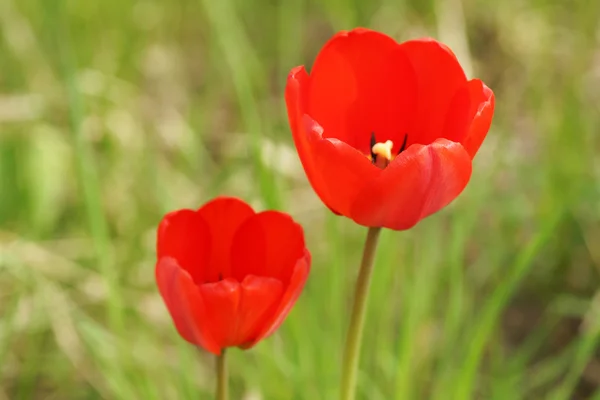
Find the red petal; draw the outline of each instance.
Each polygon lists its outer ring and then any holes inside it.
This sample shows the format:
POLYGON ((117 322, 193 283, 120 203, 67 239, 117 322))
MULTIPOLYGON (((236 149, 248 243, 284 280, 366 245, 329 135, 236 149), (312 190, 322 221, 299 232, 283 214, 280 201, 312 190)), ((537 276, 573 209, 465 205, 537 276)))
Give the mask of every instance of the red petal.
POLYGON ((424 144, 428 144, 440 137, 450 104, 456 92, 467 81, 464 72, 452 52, 444 45, 432 39, 418 39, 399 44, 410 60, 417 75, 418 89, 418 104, 415 128, 409 135, 409 140, 413 135, 413 142, 424 144))
POLYGON ((306 111, 306 92, 308 89, 308 82, 309 78, 303 66, 293 68, 288 77, 285 94, 289 122, 292 132, 295 146, 309 182, 317 194, 324 203, 328 205, 328 191, 326 187, 323 183, 314 163, 311 149, 304 125, 303 118, 306 111))
POLYGON ((479 149, 490 128, 494 112, 495 100, 494 92, 486 86, 482 85, 481 91, 472 91, 471 104, 471 109, 474 115, 467 134, 462 143, 469 155, 473 158, 479 149))
POLYGON ((265 323, 271 319, 273 314, 280 303, 284 288, 282 283, 278 280, 273 278, 258 277, 253 275, 247 275, 242 282, 241 287, 242 293, 239 305, 236 338, 236 345, 244 346, 255 341, 260 331, 264 329, 265 323))
POLYGON ((187 341, 215 354, 220 354, 221 348, 211 336, 207 329, 206 310, 197 288, 189 274, 178 265, 176 260, 170 257, 164 257, 158 260, 155 271, 157 284, 161 295, 180 335, 187 341))
POLYGON ((452 101, 447 114, 443 130, 441 136, 442 137, 455 142, 462 142, 468 132, 468 129, 473 119, 476 112, 476 108, 472 107, 471 100, 477 93, 481 93, 483 85, 480 80, 471 80, 462 85, 460 89, 456 93, 452 101))
POLYGON ((207 203, 197 211, 201 215, 208 225, 212 238, 212 247, 211 256, 203 275, 204 282, 215 282, 223 278, 231 277, 231 261, 230 259, 232 240, 235 233, 242 223, 255 214, 252 208, 240 199, 229 197, 219 197, 207 203))
POLYGON ((179 333, 184 339, 192 343, 196 343, 193 334, 190 328, 187 324, 181 308, 177 300, 178 292, 176 291, 179 280, 180 268, 175 260, 169 257, 163 257, 157 262, 155 270, 155 275, 159 291, 179 333))
POLYGON ((296 263, 289 283, 278 307, 272 315, 270 320, 266 322, 253 342, 247 344, 245 348, 252 347, 260 340, 269 336, 276 331, 286 318, 302 291, 307 279, 310 270, 311 258, 309 251, 305 250, 304 256, 296 263))
POLYGON ((234 279, 228 278, 217 282, 204 284, 199 286, 199 291, 206 308, 206 314, 203 323, 207 325, 211 335, 219 345, 222 348, 238 345, 236 335, 239 307, 241 296, 240 284, 234 279))
POLYGON ((257 214, 246 221, 240 228, 233 239, 232 256, 233 276, 240 281, 244 280, 247 275, 276 278, 287 286, 296 261, 303 256, 305 245, 302 227, 298 224, 287 214, 275 211, 266 211, 257 214))
POLYGON ((307 113, 324 128, 325 137, 339 139, 366 154, 370 154, 370 138, 373 131, 376 135, 377 141, 382 142, 391 139, 396 146, 400 146, 405 134, 410 132, 416 108, 415 98, 417 89, 415 74, 411 63, 406 55, 392 38, 378 32, 360 28, 349 32, 339 32, 323 48, 316 59, 310 74, 310 89, 308 94, 307 113))
POLYGON ((351 204, 366 184, 380 174, 381 170, 372 164, 362 153, 343 142, 336 139, 322 139, 323 129, 313 120, 305 115, 305 124, 312 148, 315 165, 324 185, 329 189, 329 201, 328 206, 343 215, 348 216, 350 211, 351 204))
POLYGON ((351 216, 358 224, 374 227, 384 227, 396 230, 403 230, 411 228, 421 219, 436 212, 447 205, 459 195, 468 183, 471 173, 471 159, 461 144, 443 139, 439 139, 427 146, 414 145, 401 154, 382 172, 381 176, 366 187, 353 205, 351 216))
POLYGON ((200 215, 192 210, 184 209, 167 214, 160 223, 157 235, 157 253, 158 259, 165 257, 171 257, 177 260, 178 264, 192 275, 194 282, 199 283, 203 281, 203 270, 207 267, 211 251, 211 236, 208 225, 200 215))

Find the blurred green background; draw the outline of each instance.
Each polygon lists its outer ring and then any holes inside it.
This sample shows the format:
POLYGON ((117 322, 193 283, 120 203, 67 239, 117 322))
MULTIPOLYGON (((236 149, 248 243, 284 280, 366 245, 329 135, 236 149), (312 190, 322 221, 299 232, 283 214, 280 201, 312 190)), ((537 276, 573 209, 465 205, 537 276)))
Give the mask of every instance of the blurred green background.
POLYGON ((310 66, 318 50, 335 31, 360 26, 381 30, 399 40, 432 35, 453 48, 470 77, 481 77, 497 94, 494 124, 476 159, 469 188, 449 207, 406 232, 383 232, 371 294, 359 380, 359 399, 439 400, 600 399, 600 359, 597 355, 600 330, 600 163, 600 5, 599 1, 372 0, 259 0, 0 0, 0 399, 210 399, 213 386, 212 358, 179 339, 153 282, 155 229, 162 215, 172 209, 198 206, 218 194, 239 195, 260 209, 275 208, 289 212, 304 225, 315 264, 305 291, 279 332, 250 351, 231 350, 232 399, 334 399, 337 395, 339 365, 352 288, 366 230, 330 213, 310 189, 293 147, 282 96, 288 71, 299 64, 310 66))

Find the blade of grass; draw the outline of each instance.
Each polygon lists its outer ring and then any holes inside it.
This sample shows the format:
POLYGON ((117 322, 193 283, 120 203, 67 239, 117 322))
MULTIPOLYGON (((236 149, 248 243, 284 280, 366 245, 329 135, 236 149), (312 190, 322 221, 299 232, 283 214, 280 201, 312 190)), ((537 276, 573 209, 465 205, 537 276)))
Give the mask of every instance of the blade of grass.
POLYGON ((478 322, 473 333, 470 346, 457 378, 454 395, 455 400, 470 399, 476 379, 476 372, 483 356, 486 344, 497 324, 500 314, 516 288, 528 272, 535 257, 549 239, 565 213, 561 211, 554 214, 537 233, 526 247, 520 251, 515 262, 507 272, 505 278, 496 288, 489 298, 479 316, 478 322))
POLYGON ((405 276, 410 274, 410 284, 403 286, 404 296, 405 314, 400 323, 402 331, 398 352, 398 360, 395 381, 396 385, 394 395, 397 400, 417 398, 423 397, 418 394, 420 383, 425 381, 423 374, 428 370, 429 355, 418 354, 418 348, 428 349, 431 344, 423 335, 423 331, 434 319, 432 306, 434 302, 440 283, 439 277, 441 268, 445 265, 444 260, 439 252, 426 251, 430 248, 440 248, 442 244, 442 232, 437 221, 428 220, 420 228, 424 239, 418 240, 412 263, 403 266, 405 276))
MULTIPOLYGON (((76 58, 72 52, 67 11, 67 5, 65 0, 41 1, 44 12, 46 26, 54 42, 60 74, 67 97, 68 113, 72 144, 75 150, 75 157, 77 174, 84 205, 90 235, 93 241, 96 261, 107 291, 106 310, 107 324, 116 341, 120 340, 125 332, 123 314, 123 304, 120 294, 118 268, 115 268, 107 222, 101 201, 101 185, 96 165, 90 144, 86 141, 82 127, 84 115, 84 101, 78 87, 76 58)), ((126 377, 123 365, 130 354, 126 352, 120 352, 108 365, 106 378, 112 381, 124 391, 131 391, 133 383, 126 377)))
POLYGON ((600 292, 597 292, 591 307, 591 313, 584 319, 582 337, 578 340, 574 356, 569 365, 566 376, 560 385, 549 398, 552 400, 566 400, 570 399, 586 366, 593 357, 595 357, 598 344, 600 340, 600 325, 598 320, 597 311, 600 299, 600 292))
POLYGON ((16 395, 16 400, 29 400, 36 397, 35 395, 39 380, 43 375, 44 362, 40 362, 40 354, 45 354, 47 350, 47 346, 49 342, 49 334, 46 332, 39 332, 35 335, 33 335, 29 341, 25 355, 25 360, 24 364, 21 368, 21 373, 17 384, 16 395))
POLYGON ((4 308, 1 309, 3 317, 0 321, 0 376, 2 376, 2 369, 7 364, 6 360, 7 360, 10 349, 14 327, 16 320, 19 301, 22 295, 21 293, 15 290, 6 302, 4 308))
POLYGON ((216 34, 218 43, 224 55, 235 89, 240 108, 242 120, 251 137, 251 155, 262 198, 267 208, 278 208, 282 205, 276 182, 276 176, 264 164, 262 157, 262 137, 267 125, 262 122, 259 112, 257 100, 253 89, 252 78, 256 78, 256 71, 262 71, 261 66, 253 55, 251 43, 247 40, 247 36, 243 29, 243 22, 237 15, 235 4, 229 0, 216 1, 206 0, 200 0, 206 12, 209 24, 216 34))
POLYGON ((114 266, 107 223, 101 201, 101 187, 91 147, 84 137, 82 126, 84 115, 84 101, 79 91, 77 81, 77 68, 70 44, 69 23, 66 13, 66 5, 64 0, 55 0, 51 1, 41 1, 42 5, 46 10, 46 23, 51 32, 57 50, 60 73, 66 91, 68 108, 69 122, 73 145, 75 149, 76 167, 90 233, 93 240, 98 266, 105 280, 108 297, 106 304, 109 324, 117 334, 123 330, 122 307, 122 301, 119 294, 118 271, 114 266))
POLYGON ((523 386, 528 393, 537 393, 551 385, 554 385, 564 374, 564 373, 571 361, 574 353, 576 349, 574 344, 569 344, 559 353, 545 359, 529 367, 527 374, 527 379, 523 381, 523 386))

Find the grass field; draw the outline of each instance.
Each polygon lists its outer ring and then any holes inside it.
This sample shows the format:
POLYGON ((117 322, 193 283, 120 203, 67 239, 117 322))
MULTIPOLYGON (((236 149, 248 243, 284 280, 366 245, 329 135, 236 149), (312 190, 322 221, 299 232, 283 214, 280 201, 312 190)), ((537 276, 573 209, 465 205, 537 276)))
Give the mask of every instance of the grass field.
POLYGON ((353 283, 366 230, 330 213, 311 190, 295 152, 288 127, 283 94, 287 72, 296 65, 311 63, 321 46, 337 30, 363 26, 383 31, 399 40, 432 35, 453 48, 470 77, 481 77, 497 94, 494 124, 476 159, 470 186, 452 205, 406 232, 383 232, 371 294, 358 388, 360 399, 439 400, 600 399, 600 179, 600 1, 591 0, 563 1, 539 0, 277 1, 261 0, 0 0, 0 400, 57 399, 210 399, 213 386, 212 358, 184 342, 177 334, 154 284, 155 230, 162 215, 172 209, 198 206, 218 194, 239 195, 257 207, 286 210, 304 225, 314 264, 305 292, 279 332, 250 351, 231 351, 231 399, 336 399, 339 367, 353 283))

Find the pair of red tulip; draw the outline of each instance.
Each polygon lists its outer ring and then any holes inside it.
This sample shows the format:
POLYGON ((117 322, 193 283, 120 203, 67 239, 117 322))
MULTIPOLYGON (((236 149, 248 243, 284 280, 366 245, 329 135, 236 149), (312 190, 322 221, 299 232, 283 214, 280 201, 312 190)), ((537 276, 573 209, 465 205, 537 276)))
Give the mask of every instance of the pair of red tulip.
MULTIPOLYGON (((333 212, 350 218, 360 225, 404 230, 446 206, 460 194, 469 181, 474 157, 489 130, 494 108, 494 94, 478 79, 468 81, 455 55, 445 45, 430 39, 409 41, 399 44, 385 35, 364 28, 336 34, 320 52, 309 75, 303 67, 294 68, 289 75, 285 95, 289 120, 296 148, 309 181, 318 196, 333 212)), ((284 213, 273 211, 256 213, 243 201, 231 198, 217 198, 196 211, 180 210, 165 216, 158 230, 156 277, 160 291, 179 333, 188 341, 216 354, 231 346, 248 348, 275 331, 290 311, 305 284, 310 268, 310 254, 306 247, 301 226, 284 213)))

